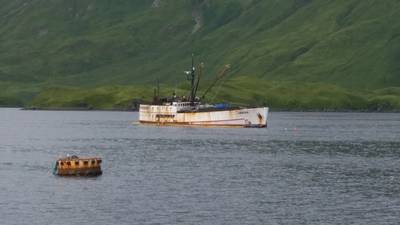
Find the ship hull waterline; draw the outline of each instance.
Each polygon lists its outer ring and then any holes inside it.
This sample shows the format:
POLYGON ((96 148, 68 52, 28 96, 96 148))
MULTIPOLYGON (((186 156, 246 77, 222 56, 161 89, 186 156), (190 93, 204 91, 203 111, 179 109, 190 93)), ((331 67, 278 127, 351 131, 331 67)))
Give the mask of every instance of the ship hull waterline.
POLYGON ((178 112, 176 107, 172 106, 144 105, 140 105, 139 116, 139 122, 142 124, 147 124, 163 126, 179 126, 202 127, 217 127, 252 128, 263 128, 267 127, 268 107, 258 108, 251 108, 228 110, 209 111, 201 112, 197 111, 189 112, 178 112))

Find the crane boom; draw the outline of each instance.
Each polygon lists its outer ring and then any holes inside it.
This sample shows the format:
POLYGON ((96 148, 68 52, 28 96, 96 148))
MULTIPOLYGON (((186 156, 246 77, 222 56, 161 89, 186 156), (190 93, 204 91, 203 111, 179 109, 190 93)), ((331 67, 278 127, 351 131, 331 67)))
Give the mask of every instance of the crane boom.
POLYGON ((204 98, 209 91, 215 86, 215 84, 225 76, 227 72, 230 68, 230 64, 226 64, 219 72, 217 75, 216 79, 214 81, 206 90, 203 94, 201 98, 201 99, 205 99, 204 98))

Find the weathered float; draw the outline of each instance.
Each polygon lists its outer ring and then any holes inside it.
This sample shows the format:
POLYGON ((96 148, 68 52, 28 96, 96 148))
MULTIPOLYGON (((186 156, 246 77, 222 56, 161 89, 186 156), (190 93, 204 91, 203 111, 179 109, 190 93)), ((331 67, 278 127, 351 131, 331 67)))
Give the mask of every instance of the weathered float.
POLYGON ((101 158, 97 157, 87 157, 81 158, 77 156, 73 155, 75 156, 68 156, 57 160, 54 167, 53 172, 54 175, 63 176, 98 176, 102 174, 101 166, 102 160, 101 158))

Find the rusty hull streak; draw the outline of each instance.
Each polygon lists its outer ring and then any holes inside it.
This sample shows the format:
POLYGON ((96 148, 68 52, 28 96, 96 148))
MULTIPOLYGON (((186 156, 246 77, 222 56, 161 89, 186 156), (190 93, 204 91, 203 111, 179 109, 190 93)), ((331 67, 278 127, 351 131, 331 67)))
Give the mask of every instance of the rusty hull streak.
MULTIPOLYGON (((153 122, 141 121, 139 122, 143 125, 156 126, 161 126, 180 127, 206 127, 213 128, 211 127, 224 128, 251 128, 241 125, 227 125, 209 124, 194 124, 179 122, 180 123, 175 122, 169 123, 161 123, 153 122)), ((264 125, 262 126, 255 126, 261 128, 267 127, 264 125)))

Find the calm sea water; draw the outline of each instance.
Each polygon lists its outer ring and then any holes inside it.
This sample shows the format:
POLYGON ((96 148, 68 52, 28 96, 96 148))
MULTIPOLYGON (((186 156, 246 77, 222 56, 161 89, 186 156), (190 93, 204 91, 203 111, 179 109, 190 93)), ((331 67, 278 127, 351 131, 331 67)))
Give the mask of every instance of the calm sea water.
POLYGON ((400 114, 344 113, 270 113, 269 129, 217 129, 144 126, 132 123, 139 117, 135 112, 97 112, 23 111, 16 109, 0 109, 0 224, 36 225, 55 224, 203 224, 211 225, 280 224, 398 224, 400 220, 400 114), (62 178, 51 175, 51 167, 57 157, 73 154, 85 156, 101 156, 103 160, 103 175, 96 178, 62 178))

